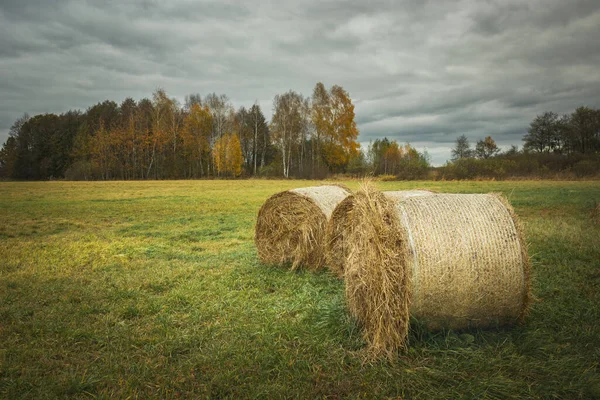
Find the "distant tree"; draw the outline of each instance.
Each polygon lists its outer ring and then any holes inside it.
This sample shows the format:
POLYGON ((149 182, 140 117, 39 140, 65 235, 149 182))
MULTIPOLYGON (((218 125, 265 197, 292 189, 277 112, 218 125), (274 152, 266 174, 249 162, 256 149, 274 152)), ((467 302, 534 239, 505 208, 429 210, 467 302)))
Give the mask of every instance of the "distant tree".
POLYGON ((571 150, 583 154, 587 154, 600 151, 600 110, 595 110, 588 107, 579 107, 571 115, 566 130, 567 141, 571 150))
POLYGON ((64 165, 65 161, 59 145, 60 138, 64 134, 65 138, 69 138, 70 132, 63 133, 62 128, 62 117, 55 114, 41 114, 31 118, 21 127, 17 142, 17 155, 15 167, 19 179, 44 179, 61 177, 64 171, 64 165))
POLYGON ((253 136, 253 158, 252 162, 253 166, 253 174, 256 175, 259 155, 260 153, 260 166, 264 168, 267 149, 270 143, 268 125, 259 104, 255 103, 250 109, 248 113, 249 115, 249 121, 253 136))
POLYGON ((106 101, 97 104, 88 108, 85 114, 85 119, 87 134, 91 135, 98 130, 101 123, 104 125, 105 129, 109 129, 118 124, 120 118, 119 107, 117 103, 113 101, 106 100, 106 101))
POLYGON ((14 136, 9 136, 4 144, 0 150, 0 177, 5 178, 9 178, 13 177, 16 157, 17 153, 17 140, 14 136))
POLYGON ((110 141, 110 130, 106 129, 103 122, 101 122, 93 137, 91 145, 92 154, 92 161, 95 167, 97 167, 101 174, 101 179, 106 180, 111 178, 110 171, 113 153, 110 141))
POLYGON ((30 117, 28 113, 25 113, 15 121, 9 130, 9 137, 13 137, 14 138, 18 137, 21 132, 21 130, 25 124, 29 121, 30 117))
POLYGON ((137 111, 137 106, 135 100, 129 97, 120 104, 119 109, 119 119, 118 124, 124 126, 128 124, 135 115, 137 111))
POLYGON ((455 161, 464 158, 469 158, 473 156, 473 151, 470 147, 470 145, 467 137, 463 134, 456 139, 455 146, 452 150, 452 160, 455 161))
POLYGON ((73 145, 71 149, 71 157, 74 162, 79 163, 89 163, 91 156, 92 151, 91 149, 92 135, 88 133, 87 129, 88 129, 87 125, 84 123, 79 129, 75 136, 73 140, 73 145))
POLYGON ((525 143, 524 147, 528 150, 531 150, 539 152, 549 152, 561 149, 560 148, 561 140, 560 134, 559 115, 553 112, 545 112, 537 116, 531 123, 527 133, 523 139, 525 143))
POLYGON ((190 176, 202 176, 205 174, 204 165, 204 160, 207 159, 210 149, 210 138, 212 127, 212 116, 207 106, 202 107, 199 103, 193 103, 183 122, 182 137, 183 146, 188 159, 189 171, 190 176))
POLYGON ((364 151, 359 151, 355 156, 351 157, 347 167, 347 172, 351 174, 361 176, 367 173, 368 167, 368 163, 364 151))
POLYGON ((403 148, 399 146, 396 141, 392 141, 387 148, 383 156, 384 162, 384 174, 389 174, 394 175, 397 173, 399 164, 401 159, 403 155, 403 148))
POLYGON ((276 95, 273 104, 274 112, 272 117, 270 130, 275 143, 281 152, 282 158, 283 176, 287 178, 290 174, 292 154, 299 149, 301 133, 305 128, 306 121, 303 109, 305 102, 302 96, 295 92, 290 90, 282 95, 276 95))
POLYGON ((312 142, 313 146, 312 154, 313 156, 313 165, 319 166, 322 158, 322 141, 324 137, 332 136, 331 100, 329 93, 322 82, 318 82, 315 86, 312 97, 311 106, 311 119, 314 129, 314 134, 312 142))
POLYGON ((383 173, 387 173, 387 166, 385 158, 386 151, 391 144, 390 140, 386 137, 382 139, 377 139, 371 143, 370 143, 367 151, 367 155, 370 163, 372 167, 372 172, 375 176, 383 173))
POLYGON ((251 117, 248 110, 242 105, 234 115, 234 130, 237 134, 240 142, 245 165, 248 172, 252 172, 254 151, 254 132, 251 125, 251 117))
POLYGON ((232 176, 236 177, 241 175, 242 171, 242 167, 244 163, 240 141, 237 134, 233 134, 228 136, 227 150, 226 156, 227 170, 232 176))
MULTIPOLYGON (((13 178, 17 177, 18 173, 16 169, 17 165, 16 165, 19 149, 19 138, 22 132, 22 128, 30 118, 28 114, 26 113, 13 123, 9 131, 9 137, 0 150, 0 177, 13 178)), ((22 149, 23 152, 30 150, 28 149, 22 149)))
POLYGON ((326 138, 325 159, 328 166, 334 170, 339 170, 345 168, 350 158, 358 154, 359 143, 356 141, 359 133, 355 120, 354 106, 348 93, 340 86, 334 85, 331 89, 330 97, 331 101, 332 123, 331 136, 326 138))
POLYGON ((212 154, 214 161, 214 167, 217 175, 225 173, 227 168, 226 162, 227 142, 227 136, 222 136, 221 138, 217 139, 213 146, 212 154))
POLYGON ((401 179, 421 179, 427 176, 427 173, 430 165, 429 162, 429 155, 426 150, 424 153, 420 153, 408 143, 400 150, 401 156, 399 162, 398 169, 395 175, 401 179))
POLYGON ((244 160, 239 139, 236 134, 223 134, 215 143, 213 150, 214 161, 216 170, 219 175, 226 175, 237 176, 241 175, 244 160))
POLYGON ((495 142, 491 137, 492 136, 488 136, 483 140, 478 141, 476 147, 475 152, 478 158, 486 159, 491 157, 497 154, 501 150, 497 146, 495 142))
POLYGON ((51 160, 52 175, 56 178, 63 177, 66 169, 73 163, 72 150, 75 139, 84 121, 84 115, 78 110, 71 110, 58 116, 58 124, 54 139, 51 145, 52 149, 51 160))
POLYGON ((408 143, 403 146, 399 145, 395 140, 390 141, 387 137, 370 143, 367 152, 367 157, 368 161, 371 165, 371 170, 374 175, 386 174, 387 175, 395 175, 403 179, 415 179, 425 177, 429 167, 429 157, 428 152, 420 153, 408 143))
POLYGON ((153 159, 153 150, 155 146, 153 131, 154 106, 151 100, 147 98, 144 98, 137 102, 137 110, 136 127, 139 143, 139 153, 137 167, 137 176, 148 179, 149 175, 149 167, 153 159))
POLYGON ((177 105, 174 99, 169 98, 164 90, 160 88, 153 93, 152 108, 153 110, 151 118, 151 137, 152 149, 150 161, 146 175, 148 179, 154 165, 154 178, 159 179, 164 177, 166 153, 169 146, 168 145, 170 138, 174 147, 176 146, 176 131, 173 130, 173 122, 177 105))
POLYGON ((215 92, 206 96, 203 103, 208 106, 212 115, 213 127, 211 135, 211 147, 213 147, 217 140, 222 136, 233 129, 234 113, 234 109, 229 99, 226 94, 217 95, 215 92))
POLYGON ((358 131, 355 119, 354 106, 349 95, 341 86, 335 85, 328 92, 323 84, 318 82, 313 92, 310 116, 314 128, 313 143, 313 165, 315 157, 318 166, 321 158, 331 170, 343 170, 347 165, 350 159, 358 154, 359 145, 357 141, 358 131))
POLYGON ((215 141, 227 132, 231 130, 231 125, 232 121, 230 116, 233 112, 233 107, 228 98, 225 94, 219 95, 213 93, 206 96, 204 102, 209 108, 212 114, 213 126, 213 132, 212 139, 215 141))

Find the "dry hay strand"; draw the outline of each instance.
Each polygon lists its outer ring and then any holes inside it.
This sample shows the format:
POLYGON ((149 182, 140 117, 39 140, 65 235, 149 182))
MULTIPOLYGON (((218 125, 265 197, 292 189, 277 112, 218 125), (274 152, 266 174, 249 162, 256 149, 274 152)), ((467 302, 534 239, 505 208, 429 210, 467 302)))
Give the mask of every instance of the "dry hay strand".
MULTIPOLYGON (((354 195, 352 194, 342 201, 338 205, 334 210, 327 224, 326 231, 326 251, 327 265, 331 271, 339 277, 342 278, 344 274, 345 263, 348 256, 349 248, 347 241, 351 230, 353 226, 348 217, 354 205, 354 195)), ((391 191, 384 191, 383 194, 393 200, 399 201, 416 196, 424 196, 433 194, 434 192, 423 189, 415 190, 391 191)))
POLYGON ((431 330, 444 328, 459 329, 474 327, 486 328, 518 322, 524 317, 531 299, 530 286, 530 263, 521 225, 507 201, 499 194, 438 194, 395 201, 367 185, 355 195, 354 206, 349 216, 354 227, 349 236, 350 249, 345 272, 347 302, 350 310, 362 324, 364 337, 371 355, 392 357, 406 345, 409 325, 409 316, 413 316, 431 330))
POLYGON ((340 185, 319 186, 295 189, 275 194, 266 201, 259 210, 255 231, 255 242, 261 261, 267 264, 287 265, 291 263, 291 268, 295 269, 301 266, 314 270, 322 268, 325 263, 325 230, 327 222, 336 206, 350 194, 350 190, 340 185))
POLYGON ((409 309, 410 301, 409 292, 403 289, 409 286, 410 273, 402 261, 408 257, 403 254, 402 237, 398 228, 400 224, 394 211, 393 202, 382 193, 368 187, 355 195, 354 205, 348 216, 355 227, 350 231, 348 255, 344 276, 346 283, 346 298, 350 311, 361 323, 364 337, 367 343, 369 352, 376 356, 381 355, 393 356, 395 350, 404 346, 409 326, 409 309))

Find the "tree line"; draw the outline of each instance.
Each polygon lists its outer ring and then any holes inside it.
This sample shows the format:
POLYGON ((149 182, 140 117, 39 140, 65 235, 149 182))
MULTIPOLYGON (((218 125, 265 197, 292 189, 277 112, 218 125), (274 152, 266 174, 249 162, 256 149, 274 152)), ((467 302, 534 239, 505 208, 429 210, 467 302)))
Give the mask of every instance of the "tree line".
POLYGON ((370 143, 366 153, 365 162, 362 167, 363 171, 370 175, 378 176, 381 175, 409 180, 416 179, 427 179, 430 168, 430 161, 429 156, 426 151, 420 152, 408 143, 401 145, 397 141, 386 138, 376 140, 370 143))
POLYGON ((536 116, 530 124, 523 138, 524 146, 520 149, 514 145, 509 149, 502 152, 490 136, 477 142, 475 148, 471 148, 468 138, 464 135, 458 137, 452 150, 452 158, 446 165, 439 169, 437 176, 446 179, 471 179, 479 177, 500 179, 513 176, 531 177, 574 176, 580 177, 597 176, 600 172, 600 110, 587 107, 579 107, 573 113, 560 116, 554 112, 544 112, 536 116))
POLYGON ((8 138, 0 151, 0 178, 41 180, 57 178, 78 179, 180 179, 247 176, 322 177, 331 172, 345 172, 353 159, 360 156, 354 109, 350 96, 341 86, 335 85, 328 89, 321 83, 317 83, 310 98, 290 90, 273 98, 273 118, 268 122, 257 102, 248 108, 242 106, 236 110, 226 95, 209 94, 203 98, 197 93, 186 96, 184 105, 171 97, 162 89, 157 89, 150 99, 146 98, 136 101, 129 97, 120 104, 108 100, 90 107, 84 112, 72 110, 62 114, 42 114, 30 117, 26 113, 11 126, 8 138))
POLYGON ((61 178, 82 180, 137 179, 184 179, 249 176, 324 178, 334 172, 353 176, 380 175, 398 179, 457 179, 523 177, 550 177, 559 174, 582 176, 597 175, 600 170, 600 110, 582 106, 570 114, 561 116, 551 111, 535 116, 523 138, 524 144, 521 150, 515 145, 503 152, 490 135, 478 141, 472 148, 466 135, 458 137, 452 150, 452 158, 442 167, 432 168, 427 152, 420 152, 410 145, 386 138, 373 140, 366 149, 360 149, 353 103, 348 93, 340 86, 335 85, 328 89, 321 83, 317 83, 310 97, 291 91, 274 96, 272 120, 267 122, 259 104, 235 109, 226 95, 209 94, 203 98, 198 94, 188 95, 183 105, 159 88, 150 97, 137 101, 127 97, 121 104, 106 100, 83 111, 70 111, 60 114, 25 115, 13 123, 8 138, 0 150, 0 178, 39 180, 61 178))

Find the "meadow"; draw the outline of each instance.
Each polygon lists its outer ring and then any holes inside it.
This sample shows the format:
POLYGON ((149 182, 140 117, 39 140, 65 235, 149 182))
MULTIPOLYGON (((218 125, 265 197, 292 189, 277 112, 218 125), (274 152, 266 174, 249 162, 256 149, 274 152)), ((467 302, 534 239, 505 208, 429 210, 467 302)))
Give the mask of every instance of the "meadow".
MULTIPOLYGON (((600 398, 600 225, 593 211, 600 199, 600 182, 513 181, 499 182, 378 182, 380 189, 428 188, 445 192, 502 192, 509 198, 525 227, 533 264, 533 290, 536 300, 524 325, 504 329, 426 332, 413 323, 409 349, 393 361, 364 362, 360 328, 346 310, 343 282, 328 272, 295 272, 259 263, 252 239, 257 210, 267 197, 281 190, 315 184, 309 181, 240 181, 64 182, 0 182, 0 399, 109 398, 457 398, 600 398)), ((346 182, 354 190, 359 182, 346 182)))

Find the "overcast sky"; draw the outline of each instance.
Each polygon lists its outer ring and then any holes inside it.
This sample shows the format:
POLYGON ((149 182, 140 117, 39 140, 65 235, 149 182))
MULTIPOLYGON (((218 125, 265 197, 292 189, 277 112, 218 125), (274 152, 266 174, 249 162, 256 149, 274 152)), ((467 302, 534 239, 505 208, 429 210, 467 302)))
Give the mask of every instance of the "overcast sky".
POLYGON ((268 118, 272 112, 272 97, 291 89, 309 96, 316 82, 342 85, 353 98, 361 143, 386 136, 427 150, 436 166, 445 162, 456 137, 465 133, 472 143, 490 134, 500 146, 522 145, 521 139, 530 121, 542 111, 570 112, 580 105, 600 108, 600 1, 553 0, 535 1, 438 1, 412 0, 402 1, 256 0, 247 2, 174 0, 164 1, 144 0, 134 1, 0 0, 0 141, 4 143, 10 126, 20 115, 83 109, 106 99, 120 102, 127 97, 149 97, 158 86, 182 101, 188 93, 226 93, 236 107, 259 102, 268 118))

